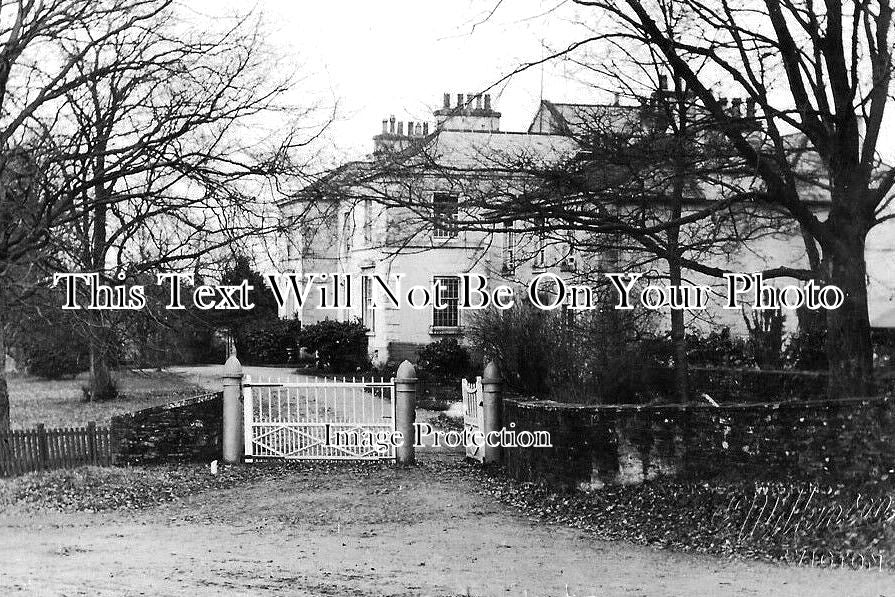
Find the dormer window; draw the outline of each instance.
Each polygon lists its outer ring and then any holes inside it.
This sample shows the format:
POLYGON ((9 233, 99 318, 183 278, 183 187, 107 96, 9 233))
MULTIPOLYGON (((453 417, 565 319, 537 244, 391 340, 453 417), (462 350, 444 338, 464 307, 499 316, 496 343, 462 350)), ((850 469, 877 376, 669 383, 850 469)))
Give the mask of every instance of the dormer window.
POLYGON ((434 223, 433 236, 440 239, 453 238, 457 236, 457 221, 459 206, 458 196, 455 194, 439 192, 434 194, 433 199, 433 215, 434 223))

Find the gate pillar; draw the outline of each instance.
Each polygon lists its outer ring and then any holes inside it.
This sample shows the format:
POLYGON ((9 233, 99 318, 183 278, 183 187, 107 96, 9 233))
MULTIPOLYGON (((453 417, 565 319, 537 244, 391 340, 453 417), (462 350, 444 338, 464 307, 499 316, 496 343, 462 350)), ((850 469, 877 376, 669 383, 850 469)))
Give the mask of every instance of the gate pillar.
MULTIPOLYGON (((483 432, 486 438, 490 432, 500 432, 502 425, 502 379, 499 369, 493 361, 487 364, 484 370, 482 379, 484 419, 484 426, 483 432)), ((491 446, 486 442, 484 448, 483 464, 499 463, 501 459, 501 446, 491 446)))
POLYGON ((396 459, 399 464, 412 464, 415 460, 415 449, 414 445, 415 437, 415 416, 417 381, 416 372, 413 364, 406 360, 399 366, 395 380, 395 429, 403 434, 403 445, 396 447, 396 459))
POLYGON ((242 462, 244 453, 244 421, 242 388, 243 372, 241 364, 235 355, 231 355, 225 363, 222 377, 223 393, 223 461, 230 464, 242 462))

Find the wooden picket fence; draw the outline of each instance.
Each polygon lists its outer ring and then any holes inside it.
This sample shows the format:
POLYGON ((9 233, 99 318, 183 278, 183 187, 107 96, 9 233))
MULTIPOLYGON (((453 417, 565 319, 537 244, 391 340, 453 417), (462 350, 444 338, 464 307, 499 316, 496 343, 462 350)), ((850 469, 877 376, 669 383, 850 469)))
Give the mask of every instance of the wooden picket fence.
POLYGON ((71 468, 84 465, 109 466, 112 462, 112 447, 109 427, 98 427, 91 421, 86 427, 46 429, 42 423, 32 429, 22 430, 13 430, 7 433, 0 433, 0 476, 13 476, 29 472, 65 468, 71 468))

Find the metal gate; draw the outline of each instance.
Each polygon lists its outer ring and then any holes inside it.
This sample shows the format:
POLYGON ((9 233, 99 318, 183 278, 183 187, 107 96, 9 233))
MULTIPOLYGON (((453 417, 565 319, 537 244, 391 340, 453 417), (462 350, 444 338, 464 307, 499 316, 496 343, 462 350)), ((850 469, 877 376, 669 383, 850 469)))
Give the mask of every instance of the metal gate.
POLYGON ((245 443, 245 458, 249 463, 254 459, 336 459, 369 460, 395 458, 395 450, 390 439, 395 430, 395 379, 389 381, 332 379, 304 381, 280 381, 252 382, 247 375, 243 383, 245 443))
MULTIPOLYGON (((467 437, 471 437, 474 432, 483 432, 484 426, 483 391, 482 378, 478 376, 474 382, 469 382, 465 379, 461 379, 461 389, 464 407, 464 426, 467 437)), ((475 442, 467 442, 466 449, 466 457, 482 462, 484 455, 484 447, 475 445, 475 442)))

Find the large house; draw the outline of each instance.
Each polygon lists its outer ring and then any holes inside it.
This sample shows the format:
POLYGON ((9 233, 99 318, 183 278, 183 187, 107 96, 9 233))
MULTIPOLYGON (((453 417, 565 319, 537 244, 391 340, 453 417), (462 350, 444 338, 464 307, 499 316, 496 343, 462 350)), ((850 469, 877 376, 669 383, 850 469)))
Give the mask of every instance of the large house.
MULTIPOLYGON (((373 137, 374 151, 368 159, 345 164, 299 195, 280 204, 286 215, 302 214, 303 225, 289 241, 282 272, 352 274, 360 283, 351 309, 322 310, 316 293, 299 309, 292 295, 281 315, 298 316, 307 325, 325 318, 359 318, 369 330, 369 348, 374 362, 397 361, 412 356, 422 346, 445 337, 462 335, 472 313, 457 308, 458 274, 479 272, 489 279, 525 283, 539 272, 552 271, 563 277, 577 277, 583 273, 626 267, 625 263, 656 269, 655 262, 625 259, 616 251, 576 252, 574 242, 560 242, 548 230, 520 232, 513 221, 480 221, 466 199, 475 194, 480 209, 483 196, 523 196, 534 184, 527 172, 580 154, 581 129, 595 122, 623 135, 653 124, 644 106, 572 104, 542 101, 526 131, 501 131, 500 118, 488 95, 445 95, 442 107, 434 111, 434 124, 384 119, 381 131, 373 137), (445 308, 394 308, 388 305, 382 290, 366 274, 377 274, 387 279, 401 273, 401 287, 440 285, 445 301, 445 308)), ((753 272, 772 265, 805 266, 805 248, 792 226, 769 230, 744 243, 730 243, 703 257, 734 271, 753 272)), ((696 316, 699 321, 743 327, 742 313, 718 310, 696 316)), ((733 99, 729 110, 751 117, 755 106, 733 99)), ((891 284, 876 297, 891 300, 891 284)), ((697 274, 688 281, 706 283, 697 274)), ((818 209, 823 209, 823 197, 817 199, 818 209)))

